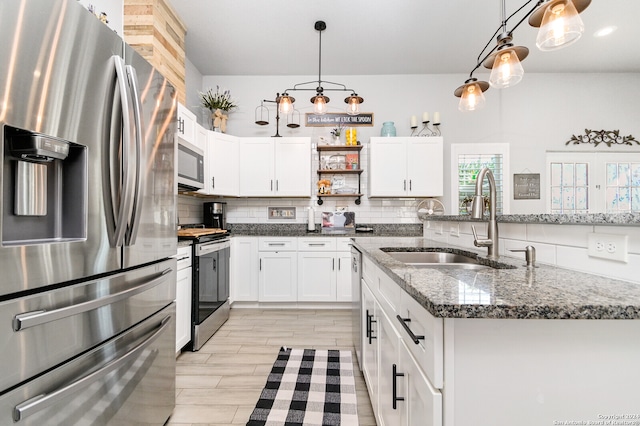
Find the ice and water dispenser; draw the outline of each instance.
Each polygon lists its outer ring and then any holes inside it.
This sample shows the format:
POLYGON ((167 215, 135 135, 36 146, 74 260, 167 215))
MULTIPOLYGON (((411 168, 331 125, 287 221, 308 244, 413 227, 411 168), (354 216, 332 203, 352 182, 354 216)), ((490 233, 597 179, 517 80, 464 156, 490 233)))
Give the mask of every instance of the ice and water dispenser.
POLYGON ((87 148, 79 144, 56 138, 4 125, 4 151, 2 178, 2 244, 6 246, 80 240, 86 238, 87 202, 87 148))

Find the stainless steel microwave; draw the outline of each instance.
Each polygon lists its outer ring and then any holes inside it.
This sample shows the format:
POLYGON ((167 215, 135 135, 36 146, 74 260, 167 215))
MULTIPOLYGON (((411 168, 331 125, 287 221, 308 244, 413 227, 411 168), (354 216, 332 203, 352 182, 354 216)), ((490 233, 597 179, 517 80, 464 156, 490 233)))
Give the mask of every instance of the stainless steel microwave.
POLYGON ((177 180, 179 189, 194 191, 204 188, 204 151, 192 144, 178 138, 178 178, 177 180))

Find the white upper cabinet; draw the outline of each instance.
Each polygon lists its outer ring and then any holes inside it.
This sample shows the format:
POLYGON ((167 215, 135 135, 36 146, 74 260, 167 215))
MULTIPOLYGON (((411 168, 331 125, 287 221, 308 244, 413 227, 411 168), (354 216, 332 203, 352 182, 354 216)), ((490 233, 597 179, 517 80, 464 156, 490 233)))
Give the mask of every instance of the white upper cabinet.
POLYGON ((178 118, 177 127, 177 135, 182 139, 188 142, 193 144, 196 140, 196 127, 197 123, 196 116, 183 105, 178 102, 177 114, 178 118))
POLYGON ((208 180, 204 185, 209 188, 208 194, 212 195, 225 196, 239 196, 239 138, 228 134, 209 131, 209 134, 206 153, 208 172, 204 175, 208 180))
POLYGON ((311 159, 310 138, 305 137, 277 138, 250 137, 248 138, 241 138, 239 143, 240 173, 239 195, 251 197, 311 197, 311 159))
POLYGON ((443 195, 443 137, 372 137, 370 141, 369 156, 369 197, 434 197, 443 195))

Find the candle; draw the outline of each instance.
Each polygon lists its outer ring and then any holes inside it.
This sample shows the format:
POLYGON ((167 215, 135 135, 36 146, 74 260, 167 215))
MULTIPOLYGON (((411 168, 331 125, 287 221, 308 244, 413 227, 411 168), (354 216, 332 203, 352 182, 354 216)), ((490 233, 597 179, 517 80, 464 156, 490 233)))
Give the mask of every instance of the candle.
POLYGON ((440 118, 440 114, 439 112, 435 112, 434 115, 434 124, 439 124, 441 123, 440 118))
POLYGON ((414 114, 413 116, 412 114, 410 122, 411 124, 411 128, 413 128, 417 127, 417 118, 414 114))
POLYGON ((422 122, 424 123, 429 122, 429 114, 428 112, 424 112, 423 115, 422 122))

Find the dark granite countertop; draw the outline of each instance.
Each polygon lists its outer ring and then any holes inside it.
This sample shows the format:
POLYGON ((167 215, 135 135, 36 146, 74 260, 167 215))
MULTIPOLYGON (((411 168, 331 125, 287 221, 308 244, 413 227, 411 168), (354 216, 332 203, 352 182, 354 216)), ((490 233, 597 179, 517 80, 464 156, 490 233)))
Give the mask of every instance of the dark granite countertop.
POLYGON ((230 232, 232 236, 272 236, 295 237, 349 237, 349 238, 361 236, 387 236, 420 237, 423 235, 423 224, 358 224, 357 227, 363 227, 373 229, 369 232, 327 233, 322 232, 321 224, 316 224, 316 232, 308 232, 306 224, 279 224, 258 223, 256 224, 227 224, 227 228, 230 232))
MULTIPOLYGON (((598 214, 515 214, 497 215, 497 221, 504 223, 519 223, 573 225, 627 225, 629 226, 640 225, 640 213, 630 213, 608 214, 600 213, 598 214)), ((462 221, 466 222, 473 221, 486 221, 486 218, 482 219, 474 219, 467 215, 447 215, 439 216, 433 215, 428 220, 439 221, 462 221)))
POLYGON ((353 244, 377 264, 395 282, 436 317, 449 318, 557 319, 640 319, 640 284, 632 283, 545 265, 541 265, 531 270, 524 267, 524 259, 505 257, 498 259, 503 266, 516 267, 512 269, 493 269, 471 270, 435 268, 414 268, 397 261, 379 248, 404 247, 422 250, 433 248, 446 248, 453 252, 476 252, 481 262, 490 262, 485 256, 486 250, 476 251, 448 245, 423 238, 362 238, 356 237, 353 244))

